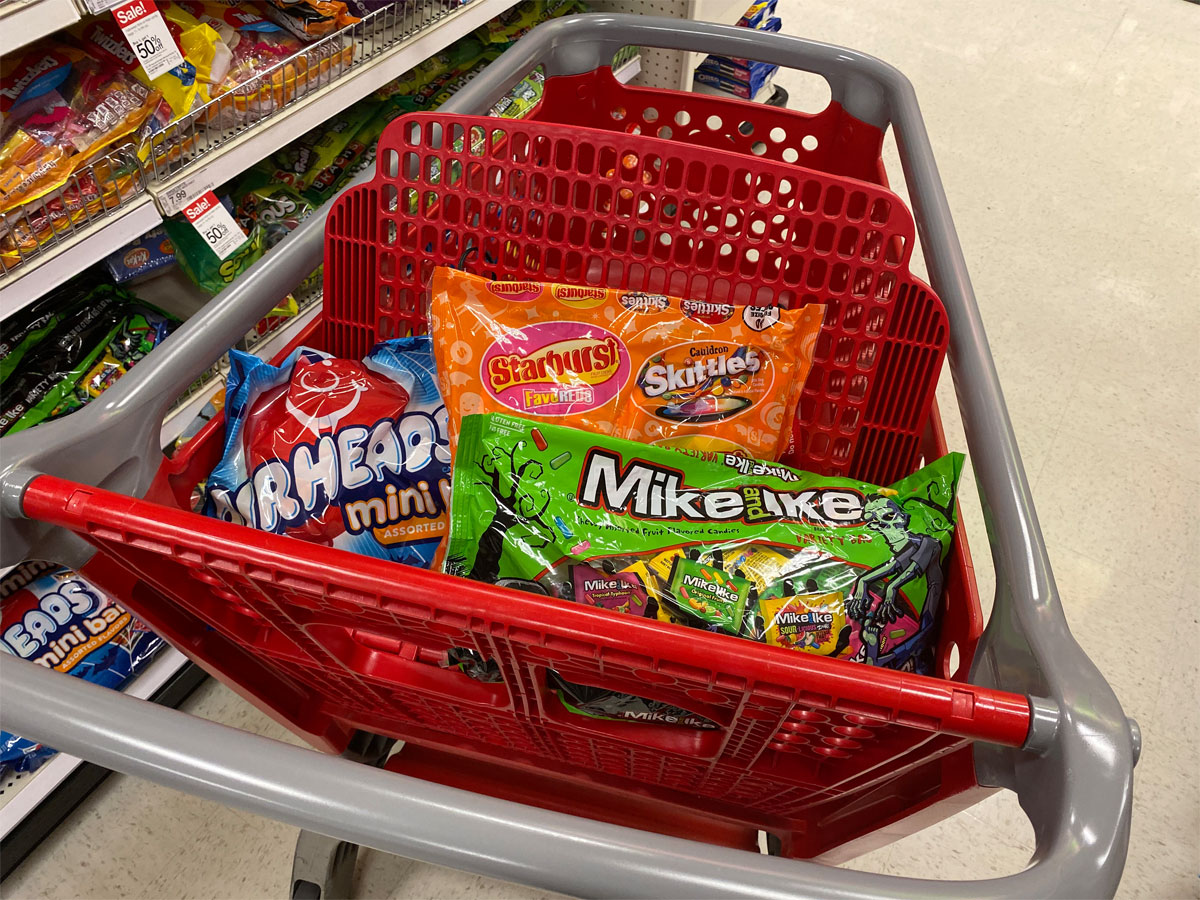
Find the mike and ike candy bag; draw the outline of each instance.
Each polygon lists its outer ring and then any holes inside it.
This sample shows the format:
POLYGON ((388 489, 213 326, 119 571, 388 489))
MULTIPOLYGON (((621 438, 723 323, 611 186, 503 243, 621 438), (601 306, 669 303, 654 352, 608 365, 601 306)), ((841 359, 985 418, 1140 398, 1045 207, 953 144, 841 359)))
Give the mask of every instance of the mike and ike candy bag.
POLYGON ((232 369, 226 385, 226 436, 222 459, 206 483, 205 514, 227 521, 371 556, 429 568, 448 533, 450 455, 446 437, 446 412, 434 380, 432 356, 427 336, 378 343, 363 361, 339 359, 309 348, 299 348, 278 368, 247 354, 231 351, 232 369))
POLYGON ((635 291, 530 282, 500 282, 446 268, 436 268, 431 283, 431 320, 439 376, 450 413, 452 444, 461 418, 477 413, 508 412, 545 422, 573 426, 598 434, 693 452, 726 452, 772 461, 784 452, 825 309, 813 304, 796 310, 703 302, 635 291))
MULTIPOLYGON (((931 672, 944 584, 944 565, 955 527, 955 490, 964 457, 952 453, 886 489, 849 478, 816 475, 726 452, 698 456, 504 414, 487 414, 464 418, 455 459, 450 537, 444 562, 448 573, 570 601, 807 652, 925 674, 931 672)), ((587 712, 607 715, 595 696, 589 696, 587 712)), ((623 699, 608 709, 628 709, 623 699)))

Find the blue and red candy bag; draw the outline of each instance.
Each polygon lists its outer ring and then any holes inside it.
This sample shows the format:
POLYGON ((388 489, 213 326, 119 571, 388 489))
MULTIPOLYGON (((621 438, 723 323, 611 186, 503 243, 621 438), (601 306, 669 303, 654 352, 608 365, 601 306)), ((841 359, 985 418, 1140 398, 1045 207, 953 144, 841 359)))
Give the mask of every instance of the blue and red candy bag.
MULTIPOLYGON (((66 568, 51 566, 49 571, 38 575, 0 600, 0 650, 34 663, 111 688, 120 688, 146 665, 164 642, 128 612, 79 575, 66 568)), ((57 751, 8 732, 0 732, 0 770, 32 771, 57 751)))
POLYGON ((448 532, 450 465, 446 411, 436 384, 430 338, 414 337, 378 343, 361 362, 335 358, 321 351, 300 347, 278 368, 237 350, 230 353, 232 366, 226 389, 226 436, 223 457, 206 484, 205 514, 227 521, 367 555, 421 567, 431 566, 448 532))

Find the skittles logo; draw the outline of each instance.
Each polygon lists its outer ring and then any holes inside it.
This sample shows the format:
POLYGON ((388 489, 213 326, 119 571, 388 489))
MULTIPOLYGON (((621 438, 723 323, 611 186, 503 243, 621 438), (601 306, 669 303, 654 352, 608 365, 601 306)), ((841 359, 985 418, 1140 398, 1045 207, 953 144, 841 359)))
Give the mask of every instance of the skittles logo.
POLYGON ((555 321, 535 324, 509 333, 495 341, 482 357, 480 373, 484 388, 500 403, 517 412, 548 416, 577 414, 602 407, 616 397, 629 377, 631 366, 628 349, 614 334, 597 325, 566 321, 555 321))
POLYGON ((651 415, 676 423, 697 425, 729 418, 750 410, 759 399, 768 394, 774 375, 764 349, 727 342, 687 342, 667 348, 649 359, 638 375, 634 401, 651 415))

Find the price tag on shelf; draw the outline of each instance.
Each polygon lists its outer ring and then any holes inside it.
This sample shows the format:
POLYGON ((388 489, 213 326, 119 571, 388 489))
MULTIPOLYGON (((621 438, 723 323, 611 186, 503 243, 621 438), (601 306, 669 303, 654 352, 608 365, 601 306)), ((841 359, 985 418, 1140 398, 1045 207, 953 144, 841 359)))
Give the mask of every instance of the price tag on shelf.
POLYGON ((83 5, 87 13, 95 14, 99 14, 111 9, 114 7, 122 4, 125 0, 83 0, 83 5))
POLYGON ((153 80, 174 68, 183 64, 184 60, 161 14, 152 0, 133 0, 113 8, 113 15, 126 40, 135 54, 148 79, 153 80))
POLYGON ((219 259, 224 260, 234 253, 247 239, 246 234, 212 191, 208 191, 183 208, 185 217, 219 259))
POLYGON ((173 216, 183 210, 191 201, 216 188, 216 181, 208 171, 201 171, 190 175, 177 182, 160 189, 152 187, 157 205, 163 216, 173 216))

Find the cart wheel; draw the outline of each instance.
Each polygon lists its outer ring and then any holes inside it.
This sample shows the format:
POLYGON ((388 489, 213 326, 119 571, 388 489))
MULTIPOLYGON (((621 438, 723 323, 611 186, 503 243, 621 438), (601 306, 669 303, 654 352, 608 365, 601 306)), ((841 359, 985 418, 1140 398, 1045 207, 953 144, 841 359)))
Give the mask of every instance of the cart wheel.
POLYGON ((765 832, 767 855, 774 856, 782 856, 782 840, 773 833, 765 832))
POLYGON ((295 900, 346 900, 350 897, 358 850, 358 845, 302 830, 298 838, 293 863, 291 897, 295 900))

